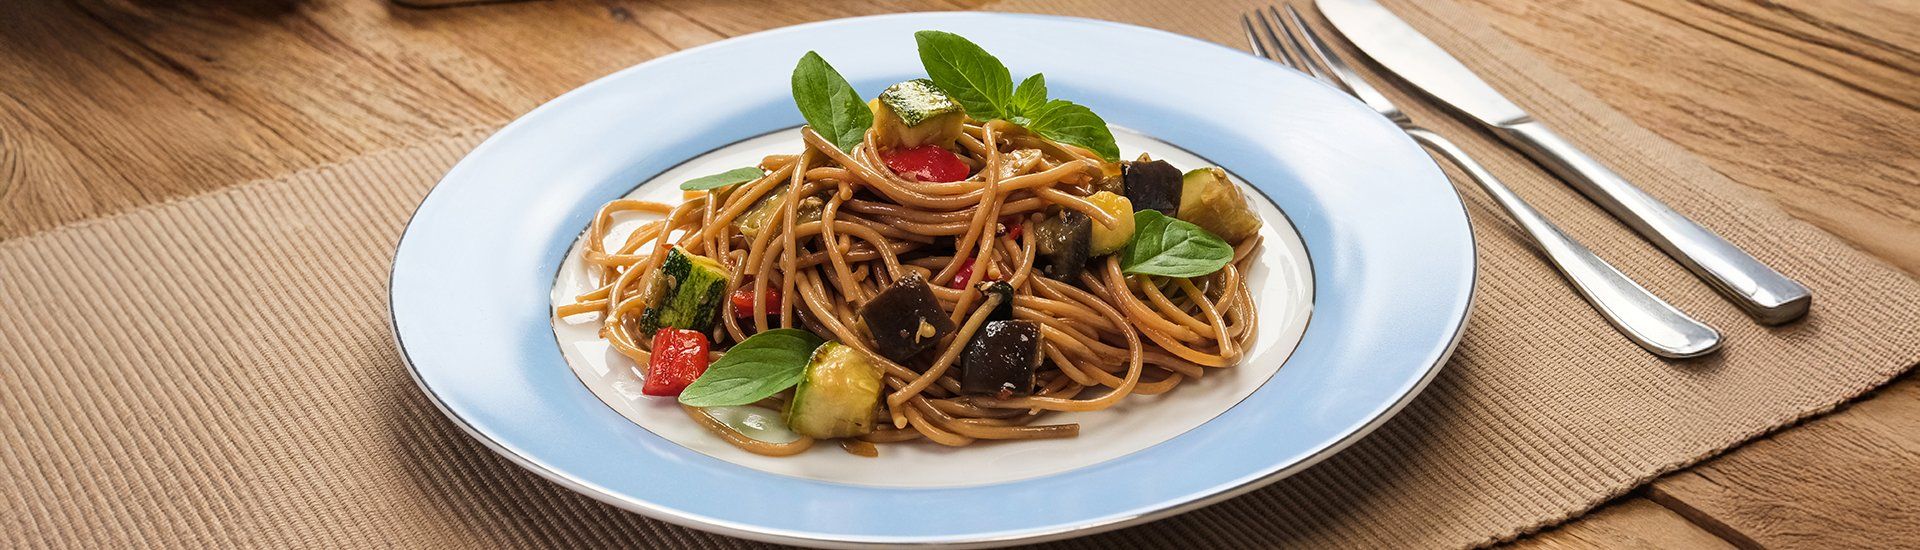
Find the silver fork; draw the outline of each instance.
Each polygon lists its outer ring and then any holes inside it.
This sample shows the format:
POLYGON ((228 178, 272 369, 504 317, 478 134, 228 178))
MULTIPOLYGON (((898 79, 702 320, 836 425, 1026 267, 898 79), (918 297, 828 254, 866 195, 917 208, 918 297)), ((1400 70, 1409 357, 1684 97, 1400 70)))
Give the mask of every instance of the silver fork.
POLYGON ((1339 55, 1330 49, 1290 4, 1283 19, 1279 10, 1271 6, 1240 18, 1254 54, 1292 67, 1346 91, 1393 122, 1420 143, 1462 170, 1501 207, 1585 299, 1625 336, 1655 355, 1672 358, 1689 358, 1711 353, 1719 348, 1720 334, 1654 295, 1560 230, 1457 146, 1441 136, 1419 126, 1356 73, 1339 55))

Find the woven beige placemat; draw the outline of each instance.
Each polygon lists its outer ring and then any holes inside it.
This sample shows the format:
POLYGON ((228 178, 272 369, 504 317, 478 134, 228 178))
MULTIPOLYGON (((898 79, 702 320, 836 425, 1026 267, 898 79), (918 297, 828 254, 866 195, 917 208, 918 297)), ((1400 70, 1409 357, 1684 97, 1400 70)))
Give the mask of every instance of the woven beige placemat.
MULTIPOLYGON (((744 542, 666 525, 574 495, 495 456, 440 417, 404 372, 388 331, 384 293, 392 246, 414 203, 483 133, 468 133, 0 243, 0 499, 0 540, 79 547, 246 545, 270 547, 747 546, 744 542)), ((1724 353, 1687 364, 1658 361, 1619 337, 1537 258, 1477 192, 1466 192, 1483 260, 1477 309, 1457 355, 1424 395, 1374 435, 1317 467, 1254 493, 1162 522, 1065 543, 1069 546, 1463 546, 1509 538, 1570 517, 1638 484, 1858 395, 1920 362, 1920 285, 1758 199, 1671 144, 1639 128, 1446 2, 1395 7, 1530 109, 1652 192, 1815 290, 1814 312, 1796 325, 1770 329, 1756 326, 1681 269, 1526 161, 1399 95, 1416 118, 1454 136, 1552 218, 1658 293, 1727 333, 1724 353)), ((1234 44, 1237 3, 1154 7, 1151 2, 1016 1, 998 8, 1084 14, 1140 23, 1234 44)))

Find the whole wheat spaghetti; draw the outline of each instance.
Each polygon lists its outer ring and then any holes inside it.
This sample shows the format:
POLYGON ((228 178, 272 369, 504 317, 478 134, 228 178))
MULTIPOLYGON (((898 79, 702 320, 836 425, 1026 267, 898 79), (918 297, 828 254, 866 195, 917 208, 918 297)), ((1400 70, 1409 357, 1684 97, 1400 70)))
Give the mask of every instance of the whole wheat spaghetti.
MULTIPOLYGON (((688 415, 731 443, 754 454, 787 455, 805 451, 818 437, 837 437, 848 451, 871 456, 875 445, 923 440, 960 447, 980 441, 1075 437, 1080 430, 1071 413, 1106 409, 1134 394, 1161 394, 1240 361, 1256 331, 1257 316, 1245 276, 1261 242, 1256 230, 1223 231, 1232 258, 1205 276, 1175 277, 1129 273, 1111 242, 1135 231, 1136 202, 1161 200, 1125 185, 1161 169, 1180 182, 1179 172, 1146 158, 1130 163, 1109 162, 1087 148, 1062 143, 1007 121, 952 116, 949 134, 919 145, 885 126, 894 113, 875 101, 873 111, 883 120, 847 150, 809 126, 802 129, 802 150, 763 158, 758 179, 690 193, 677 205, 621 198, 603 205, 584 236, 584 259, 598 287, 555 309, 558 317, 597 316, 600 335, 639 366, 651 366, 663 340, 648 340, 650 330, 691 332, 700 340, 698 348, 674 347, 675 360, 703 367, 754 335, 784 328, 801 329, 831 343, 814 352, 800 390, 856 396, 861 387, 805 389, 841 379, 818 379, 826 348, 878 371, 878 391, 826 431, 806 428, 810 420, 794 389, 780 390, 757 404, 785 411, 800 439, 776 444, 747 437, 689 405, 688 415), (718 311, 693 331, 656 319, 676 312, 663 301, 684 299, 687 275, 665 273, 676 254, 716 264, 727 299, 693 304, 718 311), (900 330, 916 348, 882 337, 903 313, 866 308, 875 301, 928 295, 930 318, 900 330), (627 235, 608 238, 617 218, 652 216, 627 235), (1028 334, 1008 350, 995 349, 995 331, 1028 334), (937 160, 949 176, 902 165, 937 160), (1092 227, 1075 235, 1066 220, 1092 227), (976 378, 997 377, 983 392, 976 378)), ((1190 174, 1171 191, 1187 200, 1169 213, 1216 206, 1190 174)), ((1245 199, 1226 182, 1240 209, 1245 199)))

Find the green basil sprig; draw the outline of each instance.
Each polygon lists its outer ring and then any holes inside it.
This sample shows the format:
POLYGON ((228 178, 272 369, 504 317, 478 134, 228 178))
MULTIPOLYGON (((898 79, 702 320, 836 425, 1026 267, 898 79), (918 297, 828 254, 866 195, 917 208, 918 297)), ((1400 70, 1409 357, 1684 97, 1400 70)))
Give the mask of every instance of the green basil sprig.
MULTIPOLYGON (((1015 90, 1011 99, 1012 108, 1015 112, 1024 113, 1032 113, 1038 110, 1047 103, 1047 96, 1048 92, 1043 74, 1036 73, 1020 83, 1015 90)), ((1017 115, 1013 118, 1021 118, 1021 115, 1017 115)))
POLYGON ((1191 223, 1167 216, 1155 210, 1143 210, 1134 213, 1135 232, 1121 254, 1122 271, 1126 273, 1188 278, 1208 275, 1219 270, 1232 260, 1234 249, 1222 239, 1191 223))
POLYGON ((1055 141, 1084 147, 1110 161, 1117 161, 1119 153, 1115 140, 1104 120, 1086 107, 1063 100, 1054 99, 1046 102, 1026 115, 1024 123, 1016 121, 1031 130, 1055 141))
POLYGON ((1004 119, 1050 139, 1087 148, 1109 161, 1119 161, 1119 152, 1113 136, 1103 120, 1087 108, 1065 100, 1047 98, 1047 88, 1043 76, 1037 73, 1023 81, 1015 89, 1008 69, 1000 61, 976 44, 956 34, 928 30, 915 33, 923 66, 936 86, 959 101, 972 118, 983 120, 1004 119))
POLYGON ((679 187, 683 190, 689 191, 706 190, 753 181, 765 175, 764 171, 756 167, 742 167, 715 174, 704 176, 683 182, 679 187))
POLYGON ((853 147, 862 142, 866 133, 873 123, 873 115, 866 103, 841 74, 815 52, 809 51, 797 64, 791 78, 792 93, 797 106, 807 123, 818 133, 844 151, 851 151, 853 147))
POLYGON ((758 333, 735 345, 678 396, 679 402, 688 406, 701 407, 744 405, 759 401, 798 384, 804 376, 810 354, 825 341, 806 330, 784 328, 758 333))
POLYGON ((915 35, 919 55, 929 76, 941 90, 954 97, 971 116, 979 120, 1003 119, 1011 116, 1009 109, 1014 89, 1008 69, 995 57, 976 44, 956 34, 939 31, 918 31, 915 35))

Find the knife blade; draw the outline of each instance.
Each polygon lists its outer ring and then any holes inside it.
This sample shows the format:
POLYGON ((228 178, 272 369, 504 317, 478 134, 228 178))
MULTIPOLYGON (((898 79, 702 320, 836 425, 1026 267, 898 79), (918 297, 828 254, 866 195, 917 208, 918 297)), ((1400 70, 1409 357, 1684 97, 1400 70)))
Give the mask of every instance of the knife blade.
POLYGON ((1758 322, 1774 326, 1803 317, 1811 305, 1811 291, 1637 187, 1504 97, 1439 46, 1374 0, 1314 0, 1317 7, 1340 34, 1383 68, 1437 100, 1488 127, 1493 133, 1564 180, 1679 262, 1758 322))
POLYGON ((1528 114, 1503 96, 1443 49, 1381 5, 1371 0, 1317 0, 1316 4, 1322 12, 1346 38, 1378 63, 1418 88, 1484 124, 1497 126, 1529 120, 1528 114))

